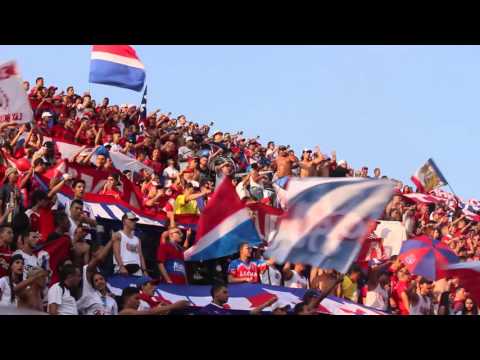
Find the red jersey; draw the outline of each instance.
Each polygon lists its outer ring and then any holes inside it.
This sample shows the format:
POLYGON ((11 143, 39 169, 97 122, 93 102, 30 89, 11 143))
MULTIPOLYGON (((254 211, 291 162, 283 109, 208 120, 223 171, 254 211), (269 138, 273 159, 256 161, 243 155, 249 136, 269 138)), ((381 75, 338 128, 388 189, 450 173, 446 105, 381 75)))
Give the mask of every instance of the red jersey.
POLYGON ((259 278, 259 269, 257 263, 253 261, 250 261, 247 263, 239 259, 237 259, 232 261, 229 265, 228 270, 228 274, 234 277, 239 278, 247 278, 249 282, 258 282, 259 278))
POLYGON ((392 297, 395 301, 400 312, 400 315, 409 315, 409 309, 406 308, 401 298, 401 294, 402 292, 406 292, 408 288, 408 282, 404 281, 399 281, 396 285, 392 292, 392 297))
POLYGON ((163 263, 168 275, 174 284, 186 284, 186 274, 183 249, 176 245, 169 243, 160 244, 157 250, 157 261, 163 263))

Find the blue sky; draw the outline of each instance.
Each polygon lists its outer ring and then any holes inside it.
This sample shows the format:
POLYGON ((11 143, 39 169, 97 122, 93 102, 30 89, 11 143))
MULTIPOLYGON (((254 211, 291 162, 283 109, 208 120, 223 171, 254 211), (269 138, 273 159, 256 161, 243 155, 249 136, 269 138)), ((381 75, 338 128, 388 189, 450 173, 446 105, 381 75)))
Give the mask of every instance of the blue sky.
MULTIPOLYGON (((251 46, 135 46, 137 53, 145 65, 147 73, 149 112, 159 108, 174 115, 185 114, 189 120, 205 123, 215 121, 215 128, 230 131, 243 130, 247 136, 260 135, 263 143, 273 139, 277 143, 290 144, 296 151, 319 144, 323 152, 337 151, 337 159, 346 159, 355 169, 367 164, 372 172, 374 167, 380 167, 385 175, 410 183, 409 176, 431 156, 459 196, 480 198, 480 189, 475 185, 480 173, 476 147, 479 129, 480 46, 251 46)), ((33 82, 36 76, 45 76, 47 85, 56 84, 60 89, 72 84, 79 93, 89 89, 97 101, 108 95, 113 103, 140 103, 141 93, 95 84, 88 84, 90 46, 0 46, 0 61, 14 59, 18 61, 23 78, 33 82)))

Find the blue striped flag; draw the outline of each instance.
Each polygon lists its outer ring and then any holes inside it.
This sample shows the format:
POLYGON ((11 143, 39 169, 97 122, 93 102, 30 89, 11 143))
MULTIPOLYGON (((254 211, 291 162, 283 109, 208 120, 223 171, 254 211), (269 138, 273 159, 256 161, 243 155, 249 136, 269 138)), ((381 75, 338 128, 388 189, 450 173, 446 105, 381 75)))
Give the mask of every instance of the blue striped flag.
POLYGON ((368 221, 379 218, 393 193, 394 184, 387 180, 371 180, 347 178, 291 178, 288 184, 286 192, 286 211, 279 221, 278 230, 269 247, 266 254, 274 258, 280 263, 287 261, 338 270, 342 273, 346 272, 359 253, 362 242, 366 236, 368 221))

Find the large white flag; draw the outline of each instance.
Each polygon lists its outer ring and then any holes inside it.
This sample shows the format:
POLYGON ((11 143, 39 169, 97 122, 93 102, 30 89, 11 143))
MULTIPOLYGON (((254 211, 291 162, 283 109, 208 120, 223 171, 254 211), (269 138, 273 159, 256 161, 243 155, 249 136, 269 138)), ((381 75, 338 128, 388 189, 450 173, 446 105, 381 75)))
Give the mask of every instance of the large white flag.
POLYGON ((358 254, 362 241, 366 235, 368 222, 378 218, 383 211, 393 192, 393 185, 390 181, 382 180, 366 180, 355 178, 306 178, 300 179, 292 178, 287 186, 286 193, 286 211, 279 221, 278 230, 267 251, 267 256, 273 257, 280 263, 287 261, 321 267, 346 272, 358 254))
POLYGON ((31 122, 33 118, 33 112, 30 105, 27 94, 23 87, 22 81, 19 75, 18 67, 14 61, 11 61, 0 65, 0 122, 13 122, 21 124, 31 122))

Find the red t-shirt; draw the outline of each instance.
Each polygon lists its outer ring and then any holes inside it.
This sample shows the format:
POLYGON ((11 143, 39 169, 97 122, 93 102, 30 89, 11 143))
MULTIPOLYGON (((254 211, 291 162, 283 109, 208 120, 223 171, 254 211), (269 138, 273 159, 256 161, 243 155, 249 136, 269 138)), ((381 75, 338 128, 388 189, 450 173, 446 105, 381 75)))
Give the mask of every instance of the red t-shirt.
POLYGON ((409 309, 406 308, 401 298, 401 293, 405 291, 406 292, 408 288, 408 282, 403 281, 399 281, 396 285, 392 292, 392 297, 395 301, 400 312, 400 315, 409 315, 409 309))
POLYGON ((116 198, 116 199, 120 199, 120 192, 118 190, 114 189, 109 189, 105 191, 102 189, 99 193, 99 195, 110 196, 112 196, 116 198))
POLYGON ((175 245, 170 243, 164 243, 160 244, 157 250, 157 261, 163 263, 170 278, 174 284, 186 284, 186 275, 184 258, 184 254, 182 249, 175 245))

